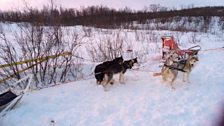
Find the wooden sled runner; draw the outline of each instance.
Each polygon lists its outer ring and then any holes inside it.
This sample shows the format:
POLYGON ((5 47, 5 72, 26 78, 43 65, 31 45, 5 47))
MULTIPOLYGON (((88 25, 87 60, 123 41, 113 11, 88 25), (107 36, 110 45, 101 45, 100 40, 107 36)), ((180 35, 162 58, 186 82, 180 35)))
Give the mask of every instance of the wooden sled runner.
POLYGON ((15 86, 22 82, 25 82, 26 84, 25 88, 17 93, 13 93, 16 92, 15 89, 11 88, 7 91, 1 94, 0 95, 0 118, 4 116, 9 110, 13 109, 22 98, 24 95, 28 90, 29 89, 32 78, 32 75, 29 75, 19 80, 11 86, 15 86))

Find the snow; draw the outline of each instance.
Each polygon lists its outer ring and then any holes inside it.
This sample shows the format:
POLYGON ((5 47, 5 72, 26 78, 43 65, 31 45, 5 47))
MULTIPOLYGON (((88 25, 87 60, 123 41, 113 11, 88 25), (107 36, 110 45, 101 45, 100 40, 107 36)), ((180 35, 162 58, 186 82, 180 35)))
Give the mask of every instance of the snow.
MULTIPOLYGON (((160 70, 158 61, 156 60, 160 53, 158 51, 147 54, 146 59, 141 61, 139 70, 128 70, 125 76, 125 84, 120 84, 118 81, 118 76, 115 76, 115 84, 111 86, 107 92, 104 91, 102 86, 97 86, 94 77, 89 78, 91 79, 80 80, 40 90, 32 90, 24 96, 16 108, 8 112, 4 117, 0 118, 0 126, 50 126, 53 121, 55 126, 212 126, 216 124, 223 108, 224 96, 224 84, 224 67, 223 63, 224 59, 224 50, 211 50, 207 51, 206 49, 219 48, 224 46, 222 35, 217 35, 201 33, 199 36, 200 42, 198 44, 202 47, 202 51, 199 52, 199 62, 190 75, 190 83, 186 83, 182 82, 181 73, 175 82, 175 90, 172 89, 168 82, 163 82, 160 76, 156 77, 152 75, 154 71, 158 71, 160 70)), ((185 33, 180 41, 182 41, 181 48, 186 48, 196 44, 184 42, 189 40, 190 33, 185 33)), ((165 31, 158 31, 158 34, 164 35, 173 32, 165 31)), ((134 37, 129 34, 129 38, 133 39, 132 42, 135 42, 134 37)), ((136 47, 139 52, 140 46, 136 47)))

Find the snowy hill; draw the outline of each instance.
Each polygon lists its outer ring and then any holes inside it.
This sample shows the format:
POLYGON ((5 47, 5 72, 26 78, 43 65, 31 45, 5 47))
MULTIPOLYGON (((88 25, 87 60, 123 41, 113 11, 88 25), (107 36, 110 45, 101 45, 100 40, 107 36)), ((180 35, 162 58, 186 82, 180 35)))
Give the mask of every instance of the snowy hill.
MULTIPOLYGON (((149 54, 146 61, 142 62, 139 70, 129 70, 125 75, 125 84, 120 84, 117 80, 114 85, 110 87, 108 92, 104 91, 102 86, 97 86, 93 77, 86 80, 81 80, 57 86, 36 91, 32 91, 27 94, 16 107, 0 120, 0 126, 50 126, 51 124, 57 126, 213 126, 217 121, 221 113, 221 110, 223 106, 224 91, 224 67, 223 63, 224 59, 224 49, 210 50, 205 50, 208 49, 219 48, 224 46, 223 40, 220 36, 202 34, 198 44, 202 47, 202 51, 199 54, 199 62, 190 75, 190 79, 191 83, 183 83, 180 74, 175 82, 176 89, 172 90, 169 84, 162 81, 161 77, 152 77, 152 71, 159 71, 159 64, 154 57, 160 55, 160 51, 153 54, 149 54)), ((187 43, 186 47, 192 45, 187 43)))

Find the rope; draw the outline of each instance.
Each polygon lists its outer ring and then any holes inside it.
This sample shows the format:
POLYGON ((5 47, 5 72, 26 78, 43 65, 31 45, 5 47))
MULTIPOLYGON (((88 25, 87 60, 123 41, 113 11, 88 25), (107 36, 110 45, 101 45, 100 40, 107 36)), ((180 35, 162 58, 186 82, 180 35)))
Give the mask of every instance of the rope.
POLYGON ((3 79, 0 80, 0 83, 2 83, 9 79, 10 79, 22 72, 26 71, 26 70, 30 69, 38 64, 43 62, 44 61, 46 60, 42 60, 30 66, 18 71, 13 74, 9 75, 3 79))
POLYGON ((224 50, 224 47, 221 47, 217 48, 213 48, 209 49, 201 50, 203 52, 215 50, 224 50))
MULTIPOLYGON (((90 76, 101 74, 102 72, 95 73, 93 72, 91 73, 88 75, 87 75, 84 77, 83 77, 78 78, 74 81, 85 80, 89 79, 94 78, 90 76), (90 77, 92 78, 89 78, 90 77)), ((215 48, 211 49, 200 50, 201 48, 201 47, 197 45, 198 46, 195 46, 188 49, 191 49, 196 47, 200 47, 199 51, 203 51, 206 52, 204 51, 217 50, 224 50, 224 47, 219 48, 215 48)), ((149 70, 145 70, 137 68, 138 69, 132 69, 130 70, 138 71, 149 72, 153 73, 157 73, 158 71, 151 70, 147 69, 149 70)), ((72 56, 77 58, 80 59, 92 62, 95 62, 89 59, 84 58, 76 55, 72 55, 72 56)), ((175 69, 183 72, 187 72, 181 69, 166 65, 164 66, 168 67, 172 69, 175 69)), ((56 85, 51 85, 47 87, 42 87, 44 88, 55 87, 53 86, 62 85, 60 84, 54 84, 56 85)), ((149 53, 144 53, 147 54, 149 53)), ((66 84, 65 82, 64 84, 66 84)))
POLYGON ((187 72, 182 69, 179 69, 179 68, 168 65, 164 64, 164 66, 170 68, 170 69, 174 69, 182 72, 187 72))
POLYGON ((138 71, 149 72, 154 73, 159 71, 148 70, 136 69, 132 69, 130 70, 138 71))
POLYGON ((61 56, 71 55, 71 52, 64 52, 59 54, 53 55, 52 55, 44 57, 32 59, 23 61, 15 62, 16 63, 6 64, 0 65, 0 68, 9 67, 15 65, 20 65, 22 64, 36 61, 36 63, 21 70, 17 71, 13 74, 9 75, 5 78, 1 79, 0 82, 1 83, 5 82, 7 80, 12 78, 20 73, 21 73, 29 69, 30 69, 35 66, 43 62, 48 60, 49 59, 53 59, 58 57, 61 56))
POLYGON ((0 68, 11 67, 9 66, 19 65, 27 63, 34 62, 35 60, 35 62, 48 60, 49 59, 58 58, 56 57, 63 56, 70 55, 73 53, 69 52, 65 52, 58 54, 54 55, 50 55, 50 56, 43 57, 32 59, 21 61, 20 61, 13 63, 0 65, 0 68))
POLYGON ((95 62, 89 59, 84 58, 76 55, 72 55, 73 57, 84 60, 92 62, 95 62))

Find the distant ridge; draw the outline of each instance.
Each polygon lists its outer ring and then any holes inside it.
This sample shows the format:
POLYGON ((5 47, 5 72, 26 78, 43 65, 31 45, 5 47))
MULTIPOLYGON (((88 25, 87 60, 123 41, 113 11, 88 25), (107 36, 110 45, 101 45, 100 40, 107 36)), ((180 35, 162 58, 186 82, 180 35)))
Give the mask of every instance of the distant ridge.
POLYGON ((204 7, 198 7, 186 9, 176 10, 159 10, 155 12, 141 11, 134 11, 127 8, 122 10, 117 10, 110 8, 102 6, 91 6, 81 10, 69 9, 64 8, 56 9, 45 8, 41 10, 30 9, 24 12, 16 11, 18 12, 0 12, 0 21, 5 22, 28 22, 33 24, 44 25, 61 25, 65 26, 82 25, 100 27, 105 27, 110 26, 114 27, 119 26, 124 23, 129 23, 135 21, 143 22, 150 19, 155 19, 175 17, 196 17, 201 16, 205 18, 215 16, 224 17, 224 6, 204 7))

